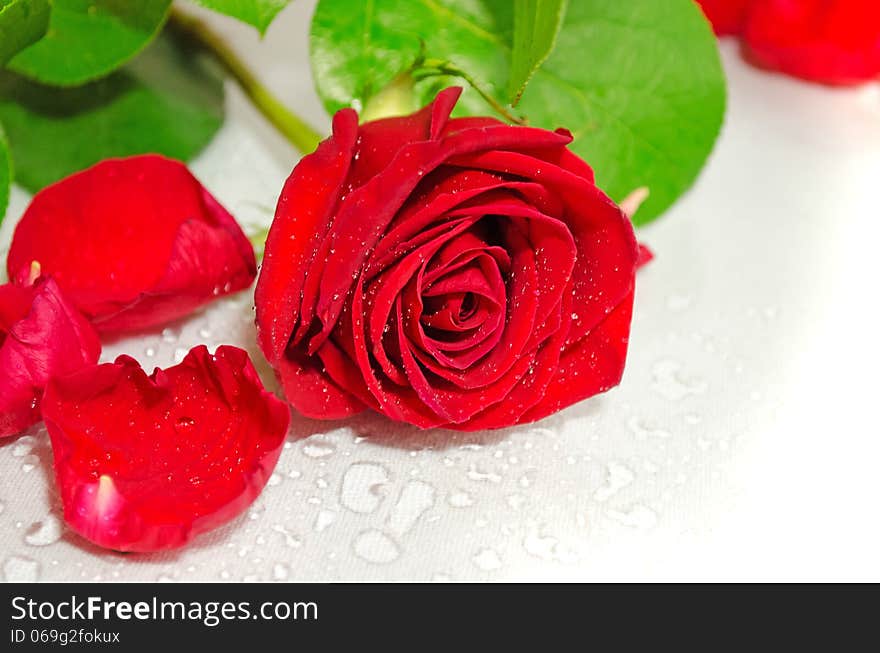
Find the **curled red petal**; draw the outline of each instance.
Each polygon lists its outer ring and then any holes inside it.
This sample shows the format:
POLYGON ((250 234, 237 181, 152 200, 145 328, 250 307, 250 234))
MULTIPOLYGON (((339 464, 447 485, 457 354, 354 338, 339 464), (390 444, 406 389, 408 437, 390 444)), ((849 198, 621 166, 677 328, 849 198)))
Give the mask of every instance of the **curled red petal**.
POLYGON ((0 437, 15 435, 40 420, 40 402, 46 385, 51 377, 71 373, 98 360, 101 348, 97 335, 89 323, 69 302, 52 279, 42 278, 29 288, 8 284, 0 286, 0 437))
POLYGON ((319 145, 315 152, 304 157, 296 166, 287 180, 280 196, 274 219, 267 237, 264 258, 255 292, 256 318, 260 346, 270 363, 275 364, 282 357, 297 323, 312 318, 302 315, 301 304, 303 289, 320 243, 325 237, 333 218, 333 212, 352 161, 357 134, 357 114, 352 110, 342 110, 333 117, 333 134, 319 145))
POLYGON ((16 228, 7 262, 10 277, 36 260, 44 273, 53 277, 76 306, 103 332, 129 331, 159 325, 184 316, 219 295, 243 289, 251 284, 256 275, 256 264, 252 246, 230 214, 201 185, 183 164, 157 155, 146 155, 108 160, 58 182, 37 193, 16 228))
POLYGON ((134 359, 122 355, 114 363, 94 366, 49 382, 41 409, 52 442, 55 472, 64 508, 65 519, 72 529, 98 546, 121 551, 146 552, 180 547, 199 534, 219 526, 243 511, 258 496, 277 462, 287 431, 290 413, 284 403, 265 390, 245 350, 222 345, 212 356, 204 345, 191 350, 179 365, 147 375, 134 359))

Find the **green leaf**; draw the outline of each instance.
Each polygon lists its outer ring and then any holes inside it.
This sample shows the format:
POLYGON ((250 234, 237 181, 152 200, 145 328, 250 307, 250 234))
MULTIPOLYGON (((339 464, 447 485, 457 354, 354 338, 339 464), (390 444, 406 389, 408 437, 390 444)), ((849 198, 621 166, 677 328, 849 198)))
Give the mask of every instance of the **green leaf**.
MULTIPOLYGON (((509 46, 512 36, 513 21, 512 2, 503 0, 320 0, 313 16, 310 37, 311 62, 318 92, 330 113, 348 105, 360 109, 374 95, 418 60, 422 54, 449 59, 494 90, 505 87, 509 65, 509 46), (499 88, 487 80, 500 83, 499 88)), ((472 109, 485 111, 485 105, 480 101, 472 105, 472 109)), ((421 103, 431 92, 422 88, 421 103)))
MULTIPOLYGON (((533 125, 548 128, 567 127, 576 136, 572 148, 595 168, 598 183, 618 202, 638 187, 647 186, 651 193, 634 218, 642 224, 658 216, 693 183, 715 142, 724 113, 725 85, 715 38, 693 0, 580 0, 570 3, 553 52, 533 76, 518 108, 533 125)), ((508 90, 513 38, 513 4, 506 0, 386 0, 371 3, 352 0, 320 0, 311 28, 312 63, 318 91, 329 112, 345 106, 362 107, 376 92, 423 57, 443 59, 468 72, 482 90, 499 99, 508 90)), ((428 102, 440 88, 462 80, 442 75, 421 80, 414 86, 420 103, 428 102)), ((467 89, 455 114, 490 114, 491 107, 472 89, 467 89)))
POLYGON ((53 0, 48 32, 43 38, 14 57, 8 64, 8 68, 39 82, 61 86, 74 86, 105 76, 128 61, 143 49, 156 35, 166 19, 172 0, 53 0))
POLYGON ((49 20, 49 0, 0 0, 0 66, 4 65, 13 55, 40 39, 46 32, 49 20))
POLYGON ((5 126, 16 164, 16 181, 29 190, 34 191, 106 158, 154 152, 183 160, 189 160, 208 143, 223 122, 223 93, 222 76, 212 60, 164 34, 141 55, 123 69, 101 80, 76 88, 47 87, 8 73, 0 74, 0 120, 5 126))
POLYGON ((5 135, 1 124, 0 126, 0 224, 3 221, 8 203, 9 197, 9 191, 12 179, 12 167, 5 135))
POLYGON ((508 94, 514 107, 518 102, 525 88, 535 71, 546 61, 553 49, 566 12, 568 0, 514 0, 514 28, 511 61, 510 79, 508 85, 508 94))
POLYGON ((257 28, 261 35, 263 34, 279 12, 289 4, 290 0, 191 0, 195 3, 215 11, 228 15, 257 28))

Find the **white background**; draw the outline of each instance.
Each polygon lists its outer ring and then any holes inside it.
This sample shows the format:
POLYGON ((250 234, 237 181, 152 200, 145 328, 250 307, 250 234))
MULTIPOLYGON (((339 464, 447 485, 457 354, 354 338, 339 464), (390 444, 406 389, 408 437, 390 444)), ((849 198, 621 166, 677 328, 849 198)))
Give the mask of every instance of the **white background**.
MULTIPOLYGON (((715 152, 694 188, 659 221, 639 232, 658 256, 639 276, 629 364, 621 387, 534 425, 483 434, 422 433, 370 415, 337 424, 294 419, 291 436, 268 488, 245 515, 181 551, 163 555, 124 555, 98 550, 64 528, 51 475, 49 442, 42 426, 0 444, 0 576, 6 580, 565 580, 879 580, 880 416, 877 287, 880 225, 880 89, 877 84, 842 90, 810 85, 748 67, 730 40, 721 44, 729 83, 729 114, 715 152)), ((297 156, 229 84, 229 119, 217 138, 193 164, 193 170, 249 231, 269 222, 278 193, 297 156)), ((286 103, 324 129, 330 124, 313 90, 307 59, 307 28, 313 2, 297 0, 277 20, 262 43, 252 29, 218 17, 211 19, 286 103)), ((247 346, 269 386, 277 387, 254 343, 252 294, 246 291, 151 337, 107 344, 103 360, 128 352, 148 367, 169 365, 198 343, 247 346)), ((0 234, 3 250, 29 197, 18 190, 0 234)))

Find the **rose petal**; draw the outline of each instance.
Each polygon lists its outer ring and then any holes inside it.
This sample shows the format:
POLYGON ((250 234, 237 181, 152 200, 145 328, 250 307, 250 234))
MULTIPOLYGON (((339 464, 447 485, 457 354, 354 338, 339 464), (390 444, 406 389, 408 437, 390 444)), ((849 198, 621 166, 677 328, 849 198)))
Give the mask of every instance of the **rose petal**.
POLYGON ((542 401, 548 386, 556 374, 561 354, 561 348, 567 336, 571 320, 569 316, 571 312, 566 299, 557 309, 554 316, 558 321, 550 336, 538 346, 538 351, 532 358, 532 364, 520 381, 508 394, 503 401, 499 402, 474 416, 463 424, 449 426, 455 430, 471 431, 500 428, 527 421, 522 418, 527 412, 542 401))
POLYGON ((162 324, 186 315, 219 295, 248 287, 256 275, 256 265, 252 247, 234 220, 181 164, 154 154, 108 160, 39 191, 16 227, 7 263, 9 277, 38 260, 44 273, 54 277, 71 301, 103 332, 113 332, 138 329, 162 324))
POLYGON ((259 494, 277 462, 286 434, 290 414, 286 406, 264 389, 245 351, 222 345, 212 357, 203 345, 193 349, 179 365, 147 375, 133 359, 122 355, 113 363, 91 367, 50 382, 43 401, 43 416, 52 441, 56 476, 68 525, 76 532, 99 546, 122 551, 157 551, 181 546, 197 535, 225 523, 244 510, 259 494))
POLYGON ((101 350, 97 335, 86 319, 65 299, 54 280, 45 278, 36 281, 35 286, 24 288, 11 284, 0 285, 0 438, 15 435, 40 420, 40 401, 45 387, 51 376, 67 374, 97 361, 101 350))
POLYGON ((809 80, 832 84, 855 84, 880 77, 880 4, 875 0, 765 0, 749 4, 742 35, 747 56, 759 65, 809 80))
MULTIPOLYGON (((388 167, 362 186, 349 194, 347 202, 342 204, 331 231, 316 258, 324 262, 320 277, 320 291, 314 295, 303 295, 303 305, 315 303, 315 315, 320 322, 319 331, 309 340, 312 352, 329 335, 349 294, 358 271, 388 225, 422 177, 434 170, 448 158, 488 148, 547 147, 567 142, 563 136, 540 129, 499 125, 461 131, 441 140, 414 142, 401 148, 388 167), (364 220, 362 215, 369 215, 371 220, 364 220)), ((305 335, 302 329, 297 337, 305 335)))
POLYGON ((624 371, 632 312, 633 293, 631 293, 598 325, 576 344, 564 350, 557 369, 541 400, 520 419, 519 423, 535 421, 589 397, 606 391, 619 383, 624 371))
POLYGON ((288 350, 288 344, 300 315, 302 293, 309 267, 332 219, 331 213, 340 193, 340 187, 348 172, 357 134, 357 115, 353 110, 337 112, 333 122, 333 136, 321 143, 315 152, 303 158, 289 177, 281 194, 273 223, 268 234, 261 274, 255 290, 255 298, 258 336, 261 347, 281 380, 287 400, 300 412, 309 416, 342 417, 360 412, 365 406, 327 379, 315 361, 288 350))

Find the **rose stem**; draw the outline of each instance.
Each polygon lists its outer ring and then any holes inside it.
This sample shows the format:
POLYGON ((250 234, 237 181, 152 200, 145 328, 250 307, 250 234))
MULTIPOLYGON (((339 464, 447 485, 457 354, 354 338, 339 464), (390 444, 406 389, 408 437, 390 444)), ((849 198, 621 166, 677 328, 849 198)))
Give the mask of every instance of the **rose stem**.
POLYGON ((202 21, 173 7, 169 21, 170 26, 212 55, 238 83, 257 109, 270 121, 287 140, 304 155, 313 152, 323 137, 302 119, 287 108, 262 84, 244 63, 216 32, 212 30, 202 21))
POLYGON ((447 75, 459 77, 471 86, 494 110, 508 121, 514 124, 523 125, 527 124, 526 119, 514 114, 478 83, 473 77, 457 66, 449 61, 433 59, 426 59, 421 62, 419 67, 414 71, 414 75, 419 78, 435 75, 447 75))

